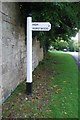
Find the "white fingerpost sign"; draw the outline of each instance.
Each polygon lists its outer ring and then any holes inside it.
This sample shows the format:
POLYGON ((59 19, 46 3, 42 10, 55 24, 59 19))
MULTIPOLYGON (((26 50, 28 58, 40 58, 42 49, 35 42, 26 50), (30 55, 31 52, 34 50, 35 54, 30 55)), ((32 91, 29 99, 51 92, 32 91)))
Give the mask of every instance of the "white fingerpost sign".
POLYGON ((30 16, 28 17, 27 18, 27 76, 26 85, 26 89, 27 95, 33 94, 32 93, 32 31, 49 31, 51 28, 51 24, 48 22, 32 22, 32 17, 30 16))
POLYGON ((49 31, 51 28, 51 24, 48 22, 32 22, 32 31, 49 31))
POLYGON ((31 94, 32 92, 32 17, 27 17, 27 77, 26 86, 26 90, 27 94, 31 94))

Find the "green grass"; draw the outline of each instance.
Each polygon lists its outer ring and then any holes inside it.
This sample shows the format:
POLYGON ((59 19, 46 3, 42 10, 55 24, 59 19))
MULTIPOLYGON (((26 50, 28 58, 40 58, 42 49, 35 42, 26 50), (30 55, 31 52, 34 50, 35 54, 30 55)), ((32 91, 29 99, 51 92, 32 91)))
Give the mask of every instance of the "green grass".
POLYGON ((77 68, 77 66, 71 55, 66 54, 62 52, 49 52, 44 59, 35 70, 33 73, 33 93, 32 97, 28 96, 26 96, 25 91, 26 85, 25 87, 25 82, 21 83, 13 93, 5 102, 3 105, 3 117, 10 117, 34 118, 78 118, 78 74, 80 74, 80 73, 77 68), (28 98, 26 101, 26 97, 28 98))

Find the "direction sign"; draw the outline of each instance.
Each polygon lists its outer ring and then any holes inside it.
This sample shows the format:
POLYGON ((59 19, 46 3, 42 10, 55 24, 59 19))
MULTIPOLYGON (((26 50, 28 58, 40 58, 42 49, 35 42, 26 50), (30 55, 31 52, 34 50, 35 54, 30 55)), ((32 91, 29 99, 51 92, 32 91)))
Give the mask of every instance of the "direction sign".
POLYGON ((48 22, 32 22, 32 17, 30 16, 28 17, 27 18, 27 63, 26 61, 27 65, 27 68, 26 66, 27 70, 27 74, 26 85, 26 89, 27 95, 31 95, 32 93, 32 31, 49 31, 51 28, 51 24, 48 22))
POLYGON ((51 24, 48 22, 32 22, 32 31, 49 31, 51 28, 51 24))

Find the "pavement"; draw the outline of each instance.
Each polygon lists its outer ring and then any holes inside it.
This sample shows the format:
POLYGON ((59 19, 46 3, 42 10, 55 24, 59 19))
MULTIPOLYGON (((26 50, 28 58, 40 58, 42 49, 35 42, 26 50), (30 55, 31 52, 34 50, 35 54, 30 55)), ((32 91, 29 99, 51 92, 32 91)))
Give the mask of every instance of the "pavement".
POLYGON ((75 61, 79 68, 80 68, 80 52, 65 52, 67 53, 71 55, 72 55, 75 60, 75 61))

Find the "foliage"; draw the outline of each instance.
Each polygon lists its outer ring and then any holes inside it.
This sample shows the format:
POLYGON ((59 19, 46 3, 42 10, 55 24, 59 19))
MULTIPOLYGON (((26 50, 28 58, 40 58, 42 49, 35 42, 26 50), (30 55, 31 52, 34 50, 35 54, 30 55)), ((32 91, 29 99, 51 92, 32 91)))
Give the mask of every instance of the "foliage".
POLYGON ((69 51, 74 51, 74 40, 68 40, 69 51))
POLYGON ((70 39, 68 42, 69 51, 77 51, 78 52, 80 47, 80 43, 76 40, 74 40, 70 39))
POLYGON ((71 2, 73 3, 67 2, 40 2, 41 3, 34 2, 28 3, 28 2, 26 3, 19 3, 21 7, 22 14, 25 16, 27 14, 32 13, 33 21, 40 21, 38 22, 46 21, 50 22, 52 26, 51 30, 48 32, 33 32, 33 37, 37 36, 41 42, 41 44, 45 46, 46 49, 46 51, 51 43, 51 41, 55 41, 58 38, 62 38, 62 39, 67 41, 68 39, 69 38, 76 35, 76 34, 80 28, 80 3, 78 2, 71 2))
POLYGON ((57 39, 54 43, 53 41, 52 44, 51 44, 54 49, 58 50, 62 50, 67 49, 69 51, 77 51, 78 53, 80 45, 77 41, 76 43, 75 40, 69 39, 68 41, 60 40, 57 39))
POLYGON ((68 49, 68 42, 63 40, 56 40, 56 42, 52 42, 52 46, 55 48, 53 49, 60 50, 68 49))
POLYGON ((79 41, 73 43, 74 47, 74 51, 75 51, 79 52, 80 44, 77 42, 79 41))

